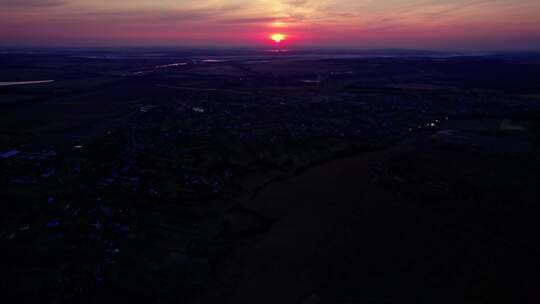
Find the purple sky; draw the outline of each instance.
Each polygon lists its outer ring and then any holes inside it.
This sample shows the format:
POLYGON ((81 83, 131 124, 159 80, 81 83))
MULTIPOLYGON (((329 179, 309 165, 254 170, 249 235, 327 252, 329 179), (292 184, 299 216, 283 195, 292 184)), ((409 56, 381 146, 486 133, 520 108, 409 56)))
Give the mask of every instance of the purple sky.
POLYGON ((277 32, 286 36, 282 44, 301 47, 398 48, 472 50, 540 50, 540 0, 400 0, 192 0, 0 0, 0 46, 236 46, 263 46, 275 43, 268 38, 277 32))

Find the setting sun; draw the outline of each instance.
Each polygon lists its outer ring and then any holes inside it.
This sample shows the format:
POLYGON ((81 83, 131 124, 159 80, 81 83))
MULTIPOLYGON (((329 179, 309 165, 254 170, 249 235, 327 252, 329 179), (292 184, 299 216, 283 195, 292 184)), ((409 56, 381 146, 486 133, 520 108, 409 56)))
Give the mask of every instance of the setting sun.
POLYGON ((270 39, 277 43, 279 43, 287 38, 287 36, 283 34, 279 33, 275 33, 270 36, 270 39))

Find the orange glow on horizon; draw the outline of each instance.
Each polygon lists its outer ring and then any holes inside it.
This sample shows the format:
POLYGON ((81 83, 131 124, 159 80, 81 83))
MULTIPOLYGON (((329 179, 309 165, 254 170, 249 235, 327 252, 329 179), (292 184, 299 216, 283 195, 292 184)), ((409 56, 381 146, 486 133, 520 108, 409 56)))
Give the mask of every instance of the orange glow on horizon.
POLYGON ((276 43, 279 43, 285 40, 288 37, 284 34, 279 33, 275 33, 271 35, 270 38, 272 40, 276 43))

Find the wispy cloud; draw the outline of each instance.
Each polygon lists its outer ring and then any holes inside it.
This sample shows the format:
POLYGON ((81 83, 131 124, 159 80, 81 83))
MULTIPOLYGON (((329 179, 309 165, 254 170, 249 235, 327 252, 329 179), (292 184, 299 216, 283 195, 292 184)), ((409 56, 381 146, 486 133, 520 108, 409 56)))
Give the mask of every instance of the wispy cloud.
POLYGON ((59 6, 67 3, 65 2, 67 1, 59 0, 0 0, 0 8, 18 8, 41 7, 46 7, 59 6))
POLYGON ((164 37, 172 40, 180 36, 184 42, 199 42, 207 38, 209 44, 215 42, 214 37, 227 41, 233 39, 249 43, 258 43, 255 37, 264 37, 277 23, 280 30, 297 37, 315 42, 336 41, 353 44, 367 43, 375 38, 388 44, 407 38, 410 43, 446 39, 470 38, 473 32, 478 37, 517 37, 515 41, 540 32, 540 0, 313 0, 92 0, 0 0, 0 41, 6 37, 28 41, 35 39, 82 39, 89 37, 106 40, 141 41, 145 39, 158 41, 164 37))

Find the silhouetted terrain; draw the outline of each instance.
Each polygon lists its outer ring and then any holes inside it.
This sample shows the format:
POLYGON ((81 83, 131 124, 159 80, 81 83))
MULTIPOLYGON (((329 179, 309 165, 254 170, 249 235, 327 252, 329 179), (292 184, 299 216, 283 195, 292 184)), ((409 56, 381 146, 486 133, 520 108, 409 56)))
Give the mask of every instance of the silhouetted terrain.
POLYGON ((539 246, 536 239, 540 177, 540 55, 532 53, 467 54, 417 51, 286 51, 138 49, 35 49, 0 51, 0 284, 5 303, 97 303, 119 302, 156 303, 538 303, 537 280, 539 246))

